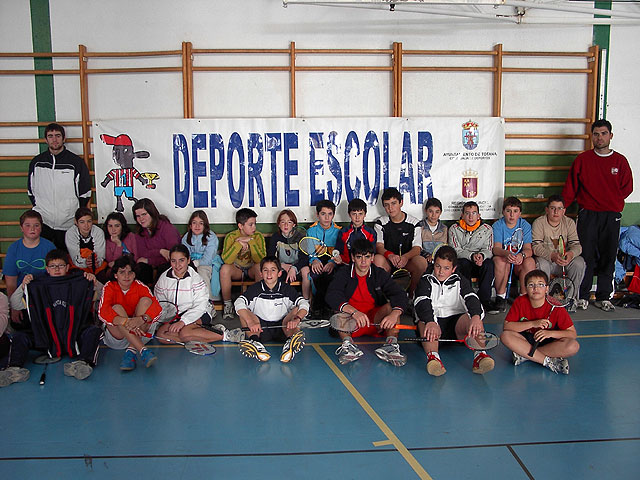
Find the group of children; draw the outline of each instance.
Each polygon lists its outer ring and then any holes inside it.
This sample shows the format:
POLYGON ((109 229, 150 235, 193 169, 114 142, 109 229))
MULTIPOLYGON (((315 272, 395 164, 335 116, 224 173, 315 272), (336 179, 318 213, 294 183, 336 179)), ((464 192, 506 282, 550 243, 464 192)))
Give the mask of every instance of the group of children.
MULTIPOLYGON (((352 317, 359 327, 353 332, 337 332, 342 341, 336 352, 342 365, 357 360, 364 354, 352 339, 362 335, 385 336, 387 341, 374 354, 395 366, 403 366, 408 359, 399 348, 397 325, 402 314, 411 310, 427 357, 427 371, 436 377, 446 371, 438 352, 438 339, 458 339, 483 333, 484 310, 505 310, 507 284, 513 272, 520 280, 521 295, 506 317, 502 340, 513 351, 514 365, 526 360, 541 363, 555 372, 569 373, 566 358, 578 352, 575 329, 564 308, 552 309, 544 300, 549 280, 545 271, 536 270, 532 254, 531 226, 520 217, 521 205, 515 197, 504 200, 503 217, 491 227, 481 222, 477 204, 466 202, 460 221, 448 230, 439 219, 443 207, 436 198, 426 201, 424 221, 402 212, 403 198, 396 188, 386 188, 380 198, 386 214, 376 219, 373 230, 364 223, 368 205, 358 198, 348 204, 350 224, 343 228, 333 221, 336 205, 325 199, 316 204, 317 220, 305 233, 292 210, 284 210, 277 216, 278 231, 271 236, 267 247, 264 236, 256 230, 256 212, 244 207, 236 213, 237 230, 226 235, 220 256, 217 236, 211 231, 206 212, 199 210, 190 216, 187 233, 181 238, 177 230, 149 199, 140 199, 131 207, 139 231, 130 233, 125 217, 117 211, 108 216, 102 229, 94 225, 91 209, 79 208, 65 238, 68 251, 47 256, 55 247, 40 235, 43 219, 32 209, 19 218, 23 237, 9 247, 4 269, 14 330, 23 328, 26 338, 13 332, 9 338, 1 321, 0 366, 0 386, 27 379, 23 366, 28 348, 43 348, 42 334, 31 330, 24 307, 33 305, 26 295, 30 281, 46 270, 50 277, 66 275, 69 267, 85 271, 81 279, 92 284, 90 297, 100 297, 97 313, 104 326, 104 345, 125 350, 120 369, 134 370, 138 357, 149 368, 157 359, 146 343, 154 336, 163 342, 213 342, 221 340, 239 342, 241 353, 264 362, 271 356, 262 343, 275 339, 284 342, 280 361, 290 362, 305 344, 300 322, 308 315, 339 322, 341 317, 352 317), (220 293, 224 303, 223 318, 238 315, 242 328, 228 331, 222 324, 211 325, 216 313, 213 303, 220 293), (329 248, 330 256, 305 253, 298 247, 303 236, 315 237, 329 248), (232 303, 231 282, 248 279, 257 281, 232 303), (408 270, 411 279, 406 292, 391 277, 396 270, 408 270), (509 248, 511 236, 518 227, 524 231, 523 245, 517 251, 509 248), (172 304, 180 314, 179 318, 164 319, 162 305, 172 304), (479 271, 479 295, 472 289, 469 277, 479 271), (496 302, 490 299, 495 270, 496 302), (541 343, 531 357, 527 344, 541 343), (290 284, 300 280, 301 292, 290 284)), ((79 379, 88 377, 95 364, 97 347, 103 335, 88 327, 75 333, 67 352, 74 360, 64 372, 79 379), (90 340, 80 341, 83 331, 90 340)), ((494 369, 494 360, 484 351, 475 351, 472 372, 482 374, 494 369)), ((44 336, 58 336, 53 327, 44 336)))

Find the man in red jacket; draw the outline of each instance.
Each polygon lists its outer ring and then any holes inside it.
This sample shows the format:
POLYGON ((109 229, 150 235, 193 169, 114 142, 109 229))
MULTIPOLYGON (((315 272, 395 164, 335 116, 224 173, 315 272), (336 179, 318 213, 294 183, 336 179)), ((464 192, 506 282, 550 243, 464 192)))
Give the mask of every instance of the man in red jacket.
POLYGON ((610 300, 613 293, 613 274, 618 242, 621 215, 626 199, 633 191, 633 181, 631 169, 627 160, 623 155, 610 149, 610 142, 613 137, 611 122, 602 119, 593 123, 591 130, 594 149, 586 151, 577 156, 570 169, 562 194, 566 206, 577 200, 579 208, 577 227, 579 239, 583 249, 582 255, 586 264, 585 276, 579 289, 578 308, 586 310, 595 270, 597 274, 596 306, 605 311, 610 311, 615 309, 610 300))

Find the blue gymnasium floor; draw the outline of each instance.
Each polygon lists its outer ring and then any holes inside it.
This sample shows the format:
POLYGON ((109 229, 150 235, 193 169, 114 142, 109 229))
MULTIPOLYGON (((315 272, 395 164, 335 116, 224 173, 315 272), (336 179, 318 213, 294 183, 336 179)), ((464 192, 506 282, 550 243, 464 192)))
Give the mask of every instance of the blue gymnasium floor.
MULTIPOLYGON (((81 382, 63 375, 63 362, 48 366, 46 386, 37 385, 43 366, 30 364, 31 379, 0 390, 2 402, 0 476, 3 480, 52 478, 259 479, 497 479, 637 479, 640 468, 640 322, 638 312, 619 309, 613 315, 590 309, 574 315, 582 349, 570 362, 571 374, 563 377, 530 362, 517 367, 511 366, 509 353, 501 344, 493 352, 497 368, 483 376, 471 374, 472 352, 461 346, 442 347, 442 358, 448 370, 444 377, 432 378, 425 372, 425 357, 417 344, 402 345, 409 358, 407 365, 398 369, 375 358, 376 342, 361 343, 366 355, 355 363, 341 367, 333 353, 338 343, 323 330, 307 330, 307 345, 289 366, 279 363, 280 346, 267 346, 274 357, 265 364, 243 357, 233 344, 220 345, 215 356, 197 357, 176 346, 156 346, 159 360, 154 367, 121 374, 118 368, 122 353, 102 349, 99 366, 90 378, 81 382)), ((487 330, 499 333, 503 317, 487 317, 487 330)))

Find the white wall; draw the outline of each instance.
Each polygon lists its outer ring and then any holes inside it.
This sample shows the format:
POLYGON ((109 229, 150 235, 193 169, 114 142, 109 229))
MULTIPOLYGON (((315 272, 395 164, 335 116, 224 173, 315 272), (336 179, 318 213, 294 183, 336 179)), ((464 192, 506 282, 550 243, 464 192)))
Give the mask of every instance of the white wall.
MULTIPOLYGON (((397 12, 291 5, 285 9, 279 0, 121 0, 99 1, 51 0, 52 44, 54 51, 76 51, 80 43, 92 51, 180 50, 182 41, 192 41, 194 48, 286 48, 294 40, 298 48, 391 48, 393 41, 402 41, 404 49, 490 50, 500 42, 505 50, 586 51, 592 42, 592 26, 544 26, 495 24, 397 12)), ((195 73, 195 116, 206 117, 288 117, 288 74, 284 73, 195 73)), ((390 73, 300 73, 297 77, 297 116, 386 116, 391 114, 390 73)), ((182 117, 181 78, 179 72, 149 75, 103 75, 90 77, 90 118, 182 117)), ((404 74, 404 115, 490 115, 491 74, 404 74)), ((508 75, 504 78, 504 116, 585 116, 585 88, 582 76, 508 75)), ((624 47, 637 42, 639 27, 613 27, 609 94, 610 118, 616 126, 616 142, 625 141, 625 128, 632 128, 631 116, 636 112, 627 88, 638 74, 638 53, 624 47)), ((30 51, 29 1, 5 0, 0 4, 0 37, 4 50, 30 51)), ((2 78, 1 115, 5 119, 33 118, 33 89, 21 87, 20 80, 2 78)), ((60 120, 80 118, 77 79, 55 76, 56 112, 60 120)), ((491 65, 488 59, 464 57, 455 64, 491 65)), ((582 133, 582 126, 554 126, 554 133, 582 133)), ((507 148, 544 148, 543 143, 513 142, 507 148)), ((553 142, 554 148, 581 149, 581 142, 553 142)), ((370 64, 388 64, 388 58, 348 60, 370 64)), ((77 68, 77 62, 56 59, 55 66, 77 68)), ((111 65, 111 60, 90 60, 90 67, 111 65)), ((158 65, 158 60, 136 59, 136 64, 158 65)), ((180 66, 178 57, 162 61, 163 65, 180 66)), ((218 61, 234 64, 244 60, 228 56, 218 61)), ((526 13, 530 17, 550 15, 536 10, 526 13)), ((325 61, 332 65, 345 59, 330 57, 325 61)), ((510 67, 523 63, 517 59, 506 59, 510 67)), ((562 65, 581 65, 579 60, 569 60, 562 65)), ((303 66, 309 60, 299 55, 297 62, 303 66)), ((285 56, 276 60, 285 66, 289 59, 285 56)), ((623 143, 615 143, 622 150, 632 151, 623 143)), ((507 128, 517 132, 518 126, 510 123, 507 128)), ((250 63, 264 62, 261 58, 251 58, 250 63)), ((405 56, 405 65, 416 60, 405 56)), ((538 125, 540 132, 551 127, 538 125)), ((569 14, 554 13, 555 18, 569 14)))
MULTIPOLYGON (((636 26, 613 26, 611 30, 609 60, 608 92, 607 103, 607 117, 611 121, 614 132, 612 147, 626 156, 630 162, 634 171, 634 192, 627 200, 631 202, 640 202, 640 156, 638 156, 638 125, 640 118, 640 98, 638 94, 638 81, 640 70, 640 51, 637 46, 640 39, 640 28, 636 26)), ((640 3, 633 5, 622 5, 614 4, 614 9, 630 11, 640 13, 640 3)))

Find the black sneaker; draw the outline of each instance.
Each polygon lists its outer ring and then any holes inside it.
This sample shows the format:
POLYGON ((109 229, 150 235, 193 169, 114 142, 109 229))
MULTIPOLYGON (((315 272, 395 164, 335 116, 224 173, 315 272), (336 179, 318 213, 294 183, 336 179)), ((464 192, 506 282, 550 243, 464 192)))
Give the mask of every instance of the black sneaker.
POLYGON ((493 315, 506 312, 507 308, 507 302, 505 298, 500 297, 496 297, 496 300, 487 306, 487 313, 493 315))
POLYGON ((495 302, 493 301, 483 302, 482 304, 484 311, 488 314, 495 314, 499 313, 497 309, 496 310, 495 302))

